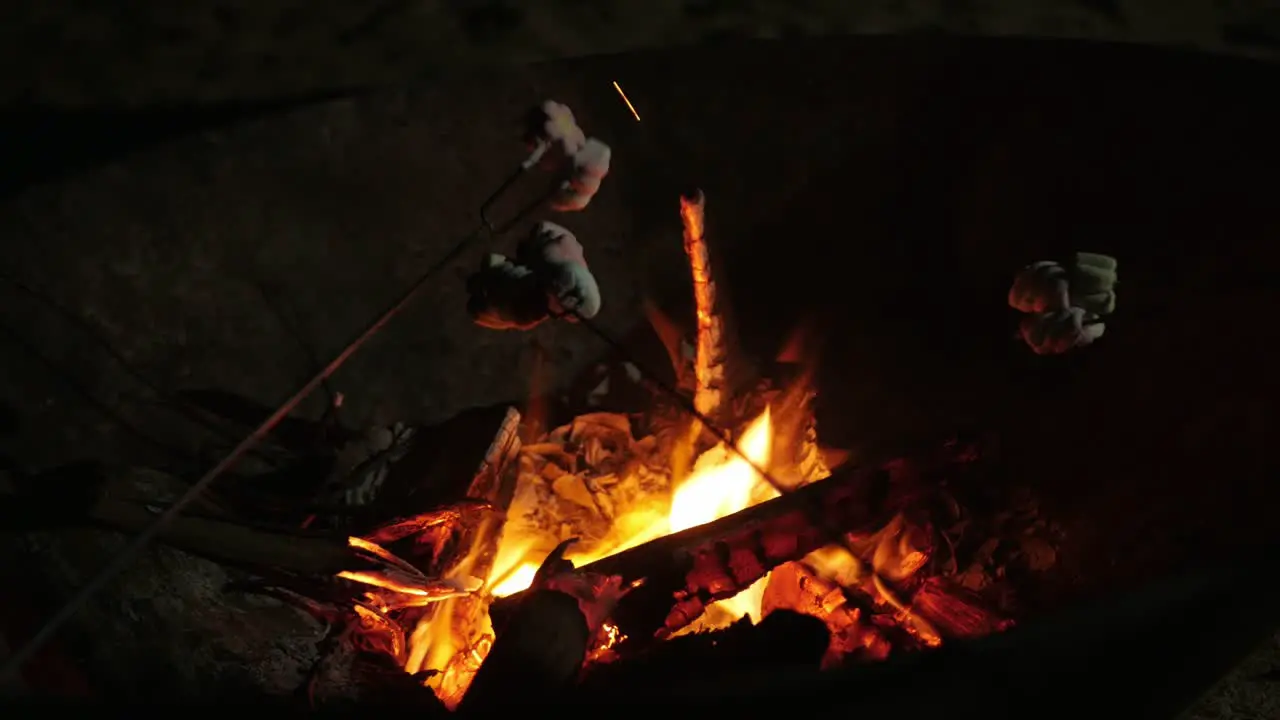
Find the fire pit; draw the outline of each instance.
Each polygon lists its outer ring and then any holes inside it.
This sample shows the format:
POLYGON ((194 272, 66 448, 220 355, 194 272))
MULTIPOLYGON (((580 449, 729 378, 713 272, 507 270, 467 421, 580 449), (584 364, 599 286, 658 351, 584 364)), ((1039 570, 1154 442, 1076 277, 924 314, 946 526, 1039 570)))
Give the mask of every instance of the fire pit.
MULTIPOLYGON (((681 199, 680 211, 699 321, 690 343, 666 332, 678 388, 656 384, 624 358, 622 373, 649 398, 638 412, 585 411, 546 431, 547 418, 524 419, 514 407, 491 414, 490 441, 470 484, 431 479, 408 441, 389 439, 386 474, 356 473, 369 508, 398 508, 395 517, 364 514, 365 529, 346 538, 347 550, 361 562, 332 574, 337 586, 320 593, 281 581, 274 588, 328 603, 324 616, 345 626, 337 647, 401 674, 395 684, 424 683, 447 708, 482 708, 546 696, 578 682, 584 687, 627 681, 628 674, 661 672, 673 682, 692 657, 726 666, 759 653, 763 637, 808 638, 778 659, 832 668, 919 652, 1010 628, 1018 607, 1011 577, 1053 567, 1057 527, 1039 515, 1029 496, 1011 494, 992 479, 996 449, 977 440, 953 438, 911 458, 857 459, 821 446, 812 407, 817 392, 801 335, 761 374, 747 379, 728 369, 737 360, 705 234, 704 197, 700 192, 681 199), (503 642, 538 647, 536 668, 526 654, 503 655, 503 642), (999 513, 972 512, 970 502, 986 503, 1003 493, 999 513), (334 603, 350 591, 350 605, 334 603)), ((350 518, 312 519, 314 527, 350 528, 350 518)), ((608 380, 592 390, 587 403, 606 403, 608 380)), ((324 695, 322 670, 314 676, 312 692, 324 695)))

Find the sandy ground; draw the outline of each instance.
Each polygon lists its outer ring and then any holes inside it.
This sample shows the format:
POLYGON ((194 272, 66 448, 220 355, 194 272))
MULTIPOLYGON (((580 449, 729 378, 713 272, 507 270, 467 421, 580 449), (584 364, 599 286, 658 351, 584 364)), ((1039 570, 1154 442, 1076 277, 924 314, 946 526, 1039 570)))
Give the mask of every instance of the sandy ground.
POLYGON ((75 106, 263 99, 351 87, 392 86, 449 73, 461 64, 499 65, 737 38, 810 37, 899 33, 1053 37, 1140 43, 1275 58, 1280 37, 1280 13, 1270 0, 924 0, 591 0, 549 0, 531 4, 500 0, 386 0, 358 3, 323 0, 189 0, 180 4, 159 0, 98 4, 66 0, 20 0, 0 8, 0 103, 31 101, 75 106))
MULTIPOLYGON (((616 168, 590 212, 563 219, 582 239, 607 296, 602 325, 619 336, 637 325, 644 294, 678 308, 686 290, 675 211, 676 189, 695 181, 707 191, 712 235, 723 252, 747 350, 765 357, 798 322, 815 319, 830 340, 823 359, 821 423, 832 444, 871 448, 920 441, 959 427, 999 430, 1012 473, 1033 481, 1072 533, 1063 566, 1093 588, 1119 586, 1170 566, 1271 536, 1274 460, 1265 450, 1279 390, 1262 347, 1276 341, 1275 288, 1266 281, 1280 224, 1272 188, 1258 183, 1280 162, 1280 119, 1255 90, 1277 82, 1273 66, 1133 49, 1014 41, 975 43, 922 38, 749 45, 649 56, 622 56, 437 82, 418 90, 326 105, 174 141, 0 203, 0 268, 64 307, 116 350, 130 371, 79 327, 6 284, 3 319, 8 331, 0 393, 22 428, 10 441, 30 463, 48 464, 81 454, 133 459, 157 451, 87 406, 66 377, 163 444, 191 446, 194 432, 156 407, 157 394, 134 375, 163 390, 217 386, 273 403, 299 382, 318 355, 326 356, 474 224, 475 207, 518 157, 511 122, 528 103, 550 94, 576 107, 584 126, 615 146, 616 168), (1113 253, 1122 265, 1121 313, 1100 346, 1066 361, 1036 360, 1012 340, 1003 298, 1013 268, 1078 247, 1113 253), (609 87, 620 79, 645 119, 637 125, 609 87)), ((524 397, 537 348, 552 355, 553 380, 563 382, 600 353, 601 345, 578 328, 551 325, 531 335, 497 334, 470 326, 456 268, 333 381, 350 396, 352 419, 442 419, 466 407, 524 397)), ((1249 676, 1207 702, 1200 717, 1255 717, 1275 686, 1249 676)), ((510 249, 507 237, 483 249, 510 249)))

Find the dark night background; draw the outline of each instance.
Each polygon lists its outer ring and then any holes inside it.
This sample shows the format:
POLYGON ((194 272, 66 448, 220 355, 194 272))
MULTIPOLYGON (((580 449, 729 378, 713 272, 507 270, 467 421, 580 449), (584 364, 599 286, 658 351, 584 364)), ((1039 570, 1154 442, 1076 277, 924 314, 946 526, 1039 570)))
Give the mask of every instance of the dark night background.
MULTIPOLYGON (((573 107, 583 126, 615 147, 615 168, 590 211, 564 221, 583 240, 606 297, 601 325, 620 336, 640 325, 643 296, 678 310, 687 292, 674 193, 691 181, 706 189, 711 240, 726 252, 733 302, 748 351, 766 358, 801 320, 817 320, 825 337, 819 416, 825 442, 869 452, 924 442, 957 428, 999 432, 1011 474, 1031 482, 1069 534, 1060 556, 1064 581, 1083 598, 1125 588, 1176 569, 1226 559, 1273 539, 1276 462, 1269 450, 1278 391, 1268 346, 1275 343, 1277 199, 1280 12, 1262 2, 1067 2, 729 3, 549 3, 535 13, 494 10, 503 3, 383 3, 375 13, 326 2, 291 9, 283 3, 127 3, 112 11, 69 1, 9 4, 0 13, 6 72, 0 80, 0 298, 0 422, 5 452, 36 469, 84 456, 187 473, 205 436, 160 405, 177 388, 216 387, 277 403, 474 223, 476 207, 519 157, 512 124, 529 103, 551 96, 573 107), (1073 248, 1110 253, 1120 260, 1119 312, 1101 343, 1076 357, 1035 358, 1013 340, 1003 297, 1014 268, 1073 248), (636 125, 609 85, 622 83, 645 120, 636 125), (636 48, 648 50, 576 60, 556 58, 636 48), (379 92, 330 101, 329 96, 376 85, 379 92)), ((207 694, 202 678, 226 673, 238 683, 267 688, 306 660, 307 627, 276 609, 245 611, 208 604, 218 573, 179 552, 158 549, 84 613, 82 659, 112 683, 144 696, 139 675, 108 669, 148 661, 173 684, 207 694), (303 639, 278 640, 281 622, 303 639)), ((497 334, 469 325, 457 271, 451 271, 336 377, 355 421, 441 420, 469 407, 525 397, 534 353, 551 350, 554 381, 564 384, 604 350, 579 328, 549 325, 529 335, 497 334)), ((1280 641, 1273 639, 1194 709, 1193 718, 1275 717, 1280 641)), ((51 595, 82 582, 120 543, 85 530, 45 534, 4 558, 43 558, 51 595)))

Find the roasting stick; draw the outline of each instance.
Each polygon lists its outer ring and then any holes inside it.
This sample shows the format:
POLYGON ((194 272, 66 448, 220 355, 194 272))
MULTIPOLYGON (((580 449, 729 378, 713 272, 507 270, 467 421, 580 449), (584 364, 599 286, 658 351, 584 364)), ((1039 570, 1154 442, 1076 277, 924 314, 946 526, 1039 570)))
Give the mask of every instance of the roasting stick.
POLYGON ((466 236, 430 267, 394 302, 309 380, 200 478, 146 528, 136 536, 37 631, 24 646, 15 651, 0 669, 0 685, 8 686, 19 678, 22 669, 91 598, 130 566, 145 547, 158 536, 212 485, 214 481, 234 466, 388 323, 423 292, 433 277, 460 257, 471 244, 486 234, 500 234, 513 227, 550 198, 557 188, 554 183, 550 192, 521 209, 511 220, 497 227, 487 216, 491 207, 535 162, 525 161, 486 201, 481 209, 481 226, 466 236))

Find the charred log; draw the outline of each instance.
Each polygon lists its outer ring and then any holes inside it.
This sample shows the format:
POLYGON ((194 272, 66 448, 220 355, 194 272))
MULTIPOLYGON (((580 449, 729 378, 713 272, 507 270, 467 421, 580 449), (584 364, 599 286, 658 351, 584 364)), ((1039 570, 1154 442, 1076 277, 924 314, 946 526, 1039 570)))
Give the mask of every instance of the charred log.
POLYGON ((982 638, 1007 629, 1012 625, 1010 621, 990 611, 974 593, 940 578, 930 578, 913 595, 911 609, 935 627, 944 638, 969 640, 982 638))
POLYGON ((366 523, 357 534, 388 548, 430 574, 465 571, 480 578, 487 572, 496 548, 502 524, 501 514, 509 506, 515 487, 512 461, 520 451, 520 414, 512 407, 482 409, 461 415, 415 448, 392 468, 392 473, 370 516, 379 518, 366 523), (471 554, 471 568, 457 567, 471 554))
POLYGON ((495 494, 501 472, 520 449, 519 432, 520 413, 507 405, 469 410, 439 425, 419 430, 406 454, 389 467, 388 477, 377 498, 366 510, 363 526, 357 534, 364 534, 467 499, 486 502, 499 507, 505 506, 495 494))
POLYGON ((655 645, 646 652, 622 662, 592 666, 575 695, 575 700, 631 696, 636 693, 651 693, 653 688, 666 688, 674 695, 682 694, 677 688, 695 685, 702 693, 719 686, 728 697, 742 672, 748 669, 818 669, 829 642, 829 633, 820 620, 795 612, 777 611, 757 625, 743 619, 722 630, 684 635, 655 645))
POLYGON ((481 713, 500 708, 548 699, 571 686, 579 674, 592 636, 578 599, 566 593, 550 590, 534 590, 523 597, 504 627, 497 634, 490 653, 476 674, 469 690, 457 708, 460 713, 481 713))

